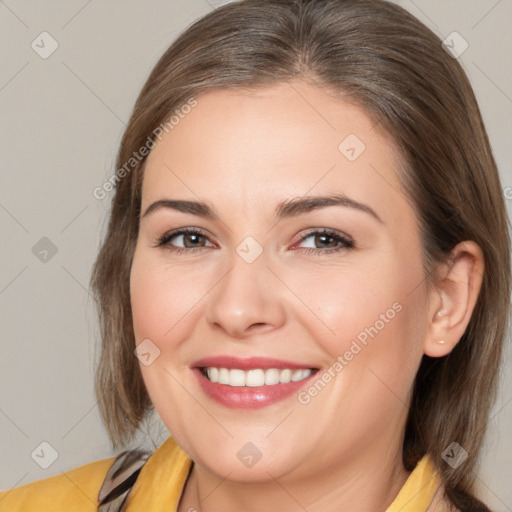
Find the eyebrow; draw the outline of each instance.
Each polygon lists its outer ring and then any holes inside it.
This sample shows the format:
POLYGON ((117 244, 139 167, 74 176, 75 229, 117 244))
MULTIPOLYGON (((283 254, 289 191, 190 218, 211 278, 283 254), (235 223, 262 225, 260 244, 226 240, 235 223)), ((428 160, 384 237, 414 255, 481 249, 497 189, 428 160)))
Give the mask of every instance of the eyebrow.
MULTIPOLYGON (((274 212, 275 217, 279 220, 304 214, 317 209, 334 206, 340 206, 352 208, 361 211, 370 215, 381 224, 385 224, 378 214, 369 206, 352 199, 342 194, 334 194, 326 196, 307 196, 288 199, 278 204, 274 212)), ((158 210, 163 208, 170 209, 214 220, 219 220, 220 218, 213 208, 204 202, 187 200, 162 199, 154 202, 147 208, 142 217, 146 217, 158 210)))

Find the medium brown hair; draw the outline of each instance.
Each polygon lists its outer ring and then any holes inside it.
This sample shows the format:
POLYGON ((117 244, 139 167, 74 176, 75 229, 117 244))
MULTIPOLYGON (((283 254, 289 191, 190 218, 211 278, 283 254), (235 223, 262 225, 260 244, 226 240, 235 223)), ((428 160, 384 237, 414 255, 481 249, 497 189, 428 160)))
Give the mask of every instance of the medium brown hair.
MULTIPOLYGON (((429 454, 442 477, 448 501, 462 509, 472 502, 475 468, 492 403, 495 398, 502 345, 508 321, 510 276, 508 220, 496 165, 473 91, 460 63, 446 52, 437 36, 403 8, 382 0, 246 0, 219 7, 190 26, 166 51, 152 71, 137 100, 118 152, 117 169, 123 168, 135 152, 155 138, 154 130, 191 98, 216 89, 259 88, 298 78, 330 91, 359 106, 393 136, 404 160, 400 176, 409 201, 414 205, 421 227, 426 283, 433 284, 435 264, 446 261, 452 248, 461 241, 473 240, 481 247, 486 261, 483 283, 469 326, 452 352, 441 359, 424 356, 417 374, 403 445, 403 458, 406 469, 412 469, 422 455, 429 454), (468 458, 459 469, 453 469, 442 459, 442 452, 454 441, 467 450, 468 458)), ((108 230, 94 267, 91 283, 98 302, 103 347, 97 371, 96 390, 106 426, 115 447, 129 441, 152 406, 136 360, 129 287, 130 269, 138 232, 144 162, 143 158, 116 184, 108 230)))

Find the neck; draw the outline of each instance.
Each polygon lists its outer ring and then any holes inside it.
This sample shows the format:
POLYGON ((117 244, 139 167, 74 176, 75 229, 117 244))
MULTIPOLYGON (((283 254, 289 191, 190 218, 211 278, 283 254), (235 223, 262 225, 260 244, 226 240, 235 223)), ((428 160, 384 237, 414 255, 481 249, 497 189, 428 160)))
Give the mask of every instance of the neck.
POLYGON ((355 512, 384 512, 393 501, 410 474, 403 468, 400 445, 391 450, 387 449, 376 450, 372 445, 363 456, 337 467, 323 467, 318 471, 312 471, 308 478, 296 478, 291 474, 271 479, 269 470, 269 481, 261 483, 243 482, 234 482, 222 479, 196 465, 193 467, 180 503, 178 512, 231 512, 243 510, 247 512, 254 512, 264 510, 279 510, 283 512, 294 512, 302 509, 311 512, 324 512, 328 510, 335 510, 355 512))

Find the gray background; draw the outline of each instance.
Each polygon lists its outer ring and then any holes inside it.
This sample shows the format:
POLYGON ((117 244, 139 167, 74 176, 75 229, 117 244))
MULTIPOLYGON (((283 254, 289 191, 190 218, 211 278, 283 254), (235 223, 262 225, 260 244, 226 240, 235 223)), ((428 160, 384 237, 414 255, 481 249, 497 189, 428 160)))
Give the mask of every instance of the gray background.
MULTIPOLYGON (((91 266, 97 253, 109 200, 96 200, 91 192, 115 171, 114 159, 124 126, 136 97, 154 63, 181 30, 222 2, 199 0, 146 1, 80 0, 59 1, 0 0, 0 45, 2 53, 0 76, 1 133, 0 216, 1 239, 0 304, 2 335, 2 355, 0 359, 0 489, 7 489, 112 455, 93 395, 93 368, 97 331, 95 314, 88 288, 91 266), (40 53, 51 49, 52 40, 37 37, 46 30, 58 44, 58 49, 45 60, 30 46, 34 39, 40 53)), ((512 31, 512 0, 404 0, 398 2, 433 29, 443 39, 456 30, 470 45, 460 57, 476 92, 500 170, 508 208, 512 200, 511 138, 512 128, 512 31)), ((512 460, 512 366, 508 350, 502 388, 490 424, 479 480, 483 495, 496 511, 512 510, 510 471, 512 460)), ((157 421, 146 427, 155 445, 166 435, 157 421)))

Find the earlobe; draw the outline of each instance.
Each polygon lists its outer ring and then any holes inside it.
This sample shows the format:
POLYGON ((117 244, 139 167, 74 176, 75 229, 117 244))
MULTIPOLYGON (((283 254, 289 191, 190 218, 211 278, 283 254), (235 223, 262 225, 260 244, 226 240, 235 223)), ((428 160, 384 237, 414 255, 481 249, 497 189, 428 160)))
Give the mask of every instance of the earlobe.
MULTIPOLYGON (((424 346, 424 353, 429 356, 434 357, 441 357, 446 355, 451 352, 458 340, 452 341, 450 330, 450 319, 446 310, 444 309, 440 309, 434 315, 430 322, 428 334, 424 346)), ((447 299, 445 297, 445 305, 447 299)))
POLYGON ((440 266, 438 273, 439 278, 431 293, 428 311, 428 329, 424 344, 424 354, 433 357, 441 357, 447 355, 460 340, 468 325, 475 307, 482 284, 484 268, 484 258, 483 253, 479 246, 473 241, 465 241, 460 243, 452 250, 449 262, 440 266))

